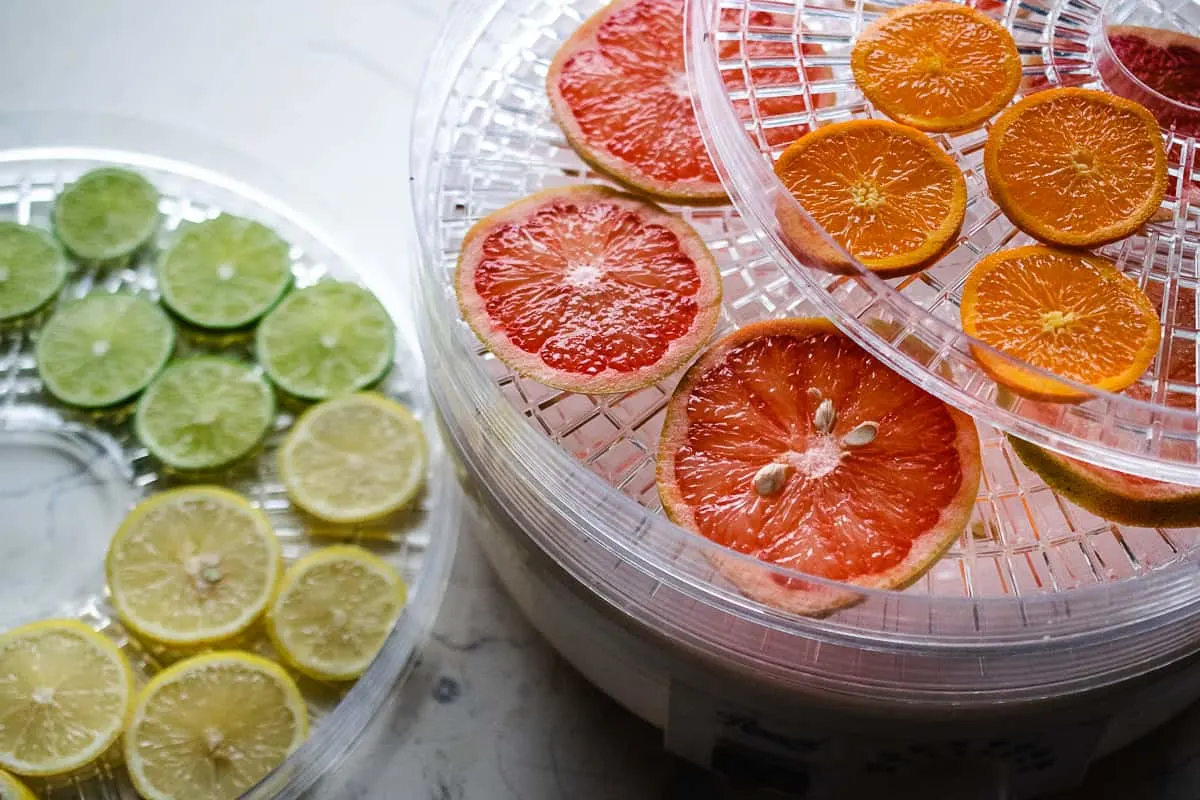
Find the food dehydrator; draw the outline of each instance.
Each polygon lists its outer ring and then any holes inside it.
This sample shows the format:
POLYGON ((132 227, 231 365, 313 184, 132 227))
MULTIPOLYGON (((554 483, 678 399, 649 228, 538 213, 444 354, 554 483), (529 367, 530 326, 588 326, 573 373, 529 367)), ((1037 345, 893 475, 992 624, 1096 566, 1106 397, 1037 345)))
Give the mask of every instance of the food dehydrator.
MULTIPOLYGON (((897 3, 844 0, 687 0, 683 38, 692 97, 707 145, 733 203, 726 207, 670 207, 696 227, 719 262, 725 290, 719 334, 760 319, 824 315, 892 369, 975 418, 981 437, 983 479, 969 528, 943 559, 907 591, 857 590, 860 602, 822 618, 793 616, 748 599, 711 566, 715 544, 671 524, 662 514, 655 484, 655 454, 666 405, 678 376, 631 394, 592 397, 548 388, 513 372, 484 348, 459 315, 452 278, 465 231, 492 211, 539 189, 606 180, 576 157, 551 117, 543 83, 556 49, 601 3, 590 0, 464 0, 455 5, 425 72, 414 128, 412 196, 421 253, 422 342, 435 406, 467 490, 494 524, 477 532, 502 581, 535 625, 585 675, 632 712, 662 729, 669 750, 756 784, 815 798, 865 796, 868 791, 952 797, 1031 797, 1078 782, 1091 760, 1139 737, 1200 696, 1200 585, 1194 556, 1199 529, 1137 528, 1099 518, 1055 493, 1013 454, 1007 434, 1083 460, 1146 477, 1200 485, 1195 367, 1196 208, 1189 193, 1195 142, 1175 129, 1166 132, 1172 182, 1164 212, 1141 232, 1102 251, 1144 288, 1162 314, 1164 350, 1139 385, 1120 395, 1080 386, 1086 402, 1060 406, 1014 397, 979 368, 957 318, 962 282, 974 261, 999 247, 1027 242, 989 198, 981 167, 986 129, 934 137, 962 168, 968 187, 967 221, 948 254, 924 272, 884 281, 860 266, 838 275, 800 261, 780 236, 778 203, 805 214, 774 177, 771 163, 785 145, 772 131, 876 115, 849 75, 849 48, 863 25, 897 3), (763 98, 791 96, 804 110, 773 117, 763 98), (754 83, 764 69, 793 68, 795 81, 754 83), (793 42, 790 57, 755 46, 759 42, 793 42), (832 76, 808 81, 811 65, 832 76)), ((1024 66, 1021 94, 1056 85, 1108 87, 1100 69, 1111 62, 1105 30, 1118 22, 1195 31, 1200 7, 1190 2, 1009 1, 981 4, 1013 32, 1024 66)), ((772 566, 780 580, 824 581, 772 566)))

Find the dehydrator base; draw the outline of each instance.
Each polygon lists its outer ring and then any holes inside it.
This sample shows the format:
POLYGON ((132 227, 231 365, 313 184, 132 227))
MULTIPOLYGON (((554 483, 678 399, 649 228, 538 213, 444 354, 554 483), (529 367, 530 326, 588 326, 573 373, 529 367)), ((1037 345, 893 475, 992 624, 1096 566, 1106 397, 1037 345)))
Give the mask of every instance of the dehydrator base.
POLYGON ((1200 652, 1140 677, 1094 691, 993 708, 966 699, 958 710, 900 703, 886 707, 847 696, 758 686, 752 678, 707 662, 704 656, 660 635, 595 594, 583 581, 569 574, 521 530, 489 493, 460 471, 485 523, 475 529, 476 538, 507 592, 546 640, 593 684, 632 713, 663 731, 667 750, 728 777, 732 784, 787 792, 811 800, 836 800, 887 791, 888 797, 1031 798, 1077 785, 1092 761, 1137 740, 1200 699, 1200 652))

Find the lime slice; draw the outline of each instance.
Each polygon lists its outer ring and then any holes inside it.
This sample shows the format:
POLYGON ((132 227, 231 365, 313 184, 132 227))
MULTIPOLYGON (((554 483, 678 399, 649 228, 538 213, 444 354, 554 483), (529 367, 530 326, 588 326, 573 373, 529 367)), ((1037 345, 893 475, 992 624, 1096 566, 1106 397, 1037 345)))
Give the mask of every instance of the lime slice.
POLYGON ((0 770, 0 800, 37 800, 32 791, 12 775, 0 770))
POLYGON ((114 608, 125 625, 147 639, 170 646, 185 647, 216 643, 237 636, 249 628, 265 611, 282 569, 280 546, 266 515, 235 493, 217 487, 199 486, 172 490, 152 497, 138 505, 122 523, 110 546, 106 563, 108 583, 114 608))
POLYGON ((318 518, 335 523, 358 523, 382 517, 410 503, 423 484, 427 460, 426 441, 420 424, 405 407, 373 393, 360 393, 339 398, 314 406, 301 416, 283 442, 278 455, 281 478, 293 502, 318 518))
POLYGON ((112 641, 75 620, 49 620, 21 627, 0 636, 0 766, 22 775, 41 776, 56 775, 76 770, 99 758, 119 736, 132 709, 134 688, 132 671, 124 656, 112 641))
POLYGON ((314 679, 339 681, 357 678, 369 667, 391 632, 406 602, 407 592, 403 578, 388 564, 359 546, 334 546, 317 551, 299 560, 288 570, 268 615, 268 631, 273 644, 287 663, 298 671, 314 679))
POLYGON ((65 403, 83 408, 103 408, 130 400, 143 390, 163 368, 174 350, 175 334, 171 321, 159 306, 143 296, 120 294, 94 293, 57 311, 41 332, 36 349, 38 371, 49 392, 65 403))
POLYGON ((147 243, 157 230, 159 193, 151 183, 137 173, 117 168, 101 168, 85 174, 61 193, 55 203, 53 213, 54 228, 59 239, 71 254, 85 262, 109 262, 123 260, 147 243))
POLYGON ((289 394, 308 400, 320 400, 360 390, 380 380, 391 365, 394 349, 394 329, 385 309, 369 291, 350 283, 327 281, 292 293, 268 314, 258 329, 256 344, 258 359, 273 382, 289 394))
POLYGON ((218 652, 189 658, 166 669, 150 681, 140 695, 124 745, 127 768, 138 794, 147 800, 234 800, 272 772, 302 743, 307 734, 307 710, 297 686, 281 667, 257 656, 236 652, 218 652))
POLYGON ((186 472, 201 472, 221 469, 249 455, 261 442, 271 426, 275 412, 273 392, 267 381, 250 365, 221 356, 196 356, 173 363, 148 388, 139 403, 135 417, 135 431, 142 444, 167 467, 186 472))
POLYGON ((10 222, 0 222, 0 322, 16 319, 39 310, 57 295, 66 280, 67 264, 60 248, 51 236, 37 229, 10 222))
POLYGON ((196 327, 226 330, 244 327, 256 321, 278 302, 291 284, 289 245, 269 228, 257 222, 229 215, 222 215, 211 220, 185 228, 162 258, 158 270, 159 285, 165 306, 196 327))

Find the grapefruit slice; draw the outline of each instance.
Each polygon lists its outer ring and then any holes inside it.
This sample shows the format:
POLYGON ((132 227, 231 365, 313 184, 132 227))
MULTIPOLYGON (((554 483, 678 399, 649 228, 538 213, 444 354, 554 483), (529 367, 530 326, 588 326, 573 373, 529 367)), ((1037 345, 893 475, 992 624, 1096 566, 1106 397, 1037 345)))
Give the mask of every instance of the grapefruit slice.
MULTIPOLYGON (((980 449, 974 421, 892 372, 823 319, 783 319, 751 324, 718 341, 689 369, 669 404, 658 455, 658 485, 665 512, 673 521, 731 549, 782 567, 859 586, 886 589, 904 588, 920 577, 965 529, 976 498, 980 474, 980 449)), ((821 614, 856 601, 859 594, 792 579, 733 556, 715 558, 716 566, 749 597, 792 613, 821 614)))
POLYGON ((1164 482, 1124 473, 1091 464, 1055 453, 1013 436, 1008 436, 1009 444, 1024 465, 1039 475, 1049 486, 1074 503, 1096 515, 1115 522, 1142 527, 1178 528, 1200 526, 1200 487, 1164 482))
POLYGON ((651 203, 601 186, 574 186, 540 192, 513 203, 478 222, 466 235, 457 265, 456 288, 462 315, 489 350, 522 375, 555 388, 592 394, 621 393, 651 385, 684 365, 713 333, 720 309, 721 284, 716 262, 691 226, 651 203))
POLYGON ((1141 26, 1115 25, 1107 29, 1108 42, 1114 58, 1109 58, 1102 52, 1098 61, 1099 71, 1110 91, 1142 104, 1153 114, 1163 128, 1174 128, 1181 136, 1196 136, 1200 131, 1200 39, 1182 32, 1141 26))
MULTIPOLYGON (((573 149, 591 166, 632 189, 663 201, 696 204, 728 203, 721 181, 705 147, 692 103, 684 62, 684 0, 616 0, 589 18, 558 50, 547 75, 547 90, 553 115, 573 149)), ((793 43, 766 36, 742 42, 724 39, 717 46, 719 58, 738 58, 740 46, 755 63, 746 71, 728 70, 724 77, 730 91, 744 96, 748 81, 754 89, 758 117, 774 119, 807 113, 808 109, 833 103, 833 94, 814 95, 802 85, 794 65, 770 65, 769 59, 792 61, 796 57, 793 43)), ((764 11, 752 11, 746 29, 774 34, 792 27, 783 16, 764 11)), ((767 137, 777 143, 781 133, 793 139, 807 130, 806 125, 764 126, 767 137)), ((832 78, 831 68, 818 66, 805 68, 805 83, 832 78)), ((740 10, 722 10, 722 28, 740 28, 740 10)), ((751 100, 739 97, 733 101, 740 116, 752 116, 751 100)), ((804 42, 800 49, 806 56, 823 52, 819 45, 804 42)))

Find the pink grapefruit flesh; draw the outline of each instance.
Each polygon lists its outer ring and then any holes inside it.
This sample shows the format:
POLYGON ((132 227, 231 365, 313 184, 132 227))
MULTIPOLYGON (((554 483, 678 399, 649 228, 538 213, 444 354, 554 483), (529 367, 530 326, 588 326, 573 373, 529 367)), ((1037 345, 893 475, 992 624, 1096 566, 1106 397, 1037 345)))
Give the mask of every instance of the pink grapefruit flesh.
MULTIPOLYGON (((717 342, 689 369, 670 402, 658 455, 658 485, 665 512, 677 523, 731 549, 783 568, 859 586, 898 589, 918 579, 963 532, 973 509, 980 476, 979 442, 972 420, 895 374, 823 319, 783 319, 750 324, 717 342)), ((749 597, 793 613, 820 614, 855 601, 857 594, 782 576, 749 560, 717 557, 717 566, 749 597)))
POLYGON ((630 187, 658 199, 687 203, 723 203, 728 199, 704 145, 692 105, 684 63, 683 0, 617 0, 590 17, 559 49, 548 72, 547 89, 553 113, 568 141, 585 161, 630 187))
POLYGON ((488 349, 521 374, 558 389, 595 394, 628 392, 653 384, 685 365, 712 334, 720 311, 721 281, 715 261, 696 232, 683 220, 642 199, 600 186, 576 186, 540 192, 513 203, 480 221, 467 234, 458 262, 456 288, 462 314, 488 349))
MULTIPOLYGON (((570 144, 585 162, 631 189, 663 201, 696 204, 726 203, 727 197, 706 148, 692 104, 684 60, 684 0, 617 0, 589 18, 558 50, 548 72, 547 90, 552 112, 570 144)), ((750 85, 756 92, 757 113, 766 119, 806 112, 805 90, 794 66, 753 66, 749 69, 750 85)), ((746 59, 795 59, 792 42, 754 37, 757 32, 777 33, 792 26, 781 15, 754 10, 746 28, 753 35, 743 43, 725 38, 718 45, 718 56, 724 59, 737 57, 742 46, 746 59)), ((806 124, 765 127, 768 143, 785 143, 807 131, 806 124)), ((723 72, 729 91, 746 93, 746 77, 740 69, 723 72)), ((833 77, 830 67, 806 68, 807 83, 833 77)), ((740 27, 740 11, 722 10, 722 28, 740 27)), ((738 115, 747 118, 753 113, 749 99, 739 98, 733 101, 738 115)), ((823 53, 821 46, 805 42, 801 49, 806 56, 823 53)), ((823 94, 810 101, 815 107, 832 103, 832 94, 823 94)))
POLYGON ((1107 29, 1107 37, 1113 53, 1124 70, 1111 63, 1111 59, 1101 58, 1099 70, 1110 91, 1141 103, 1153 114, 1163 128, 1174 129, 1183 136, 1200 136, 1200 39, 1182 32, 1139 26, 1115 25, 1107 29))

